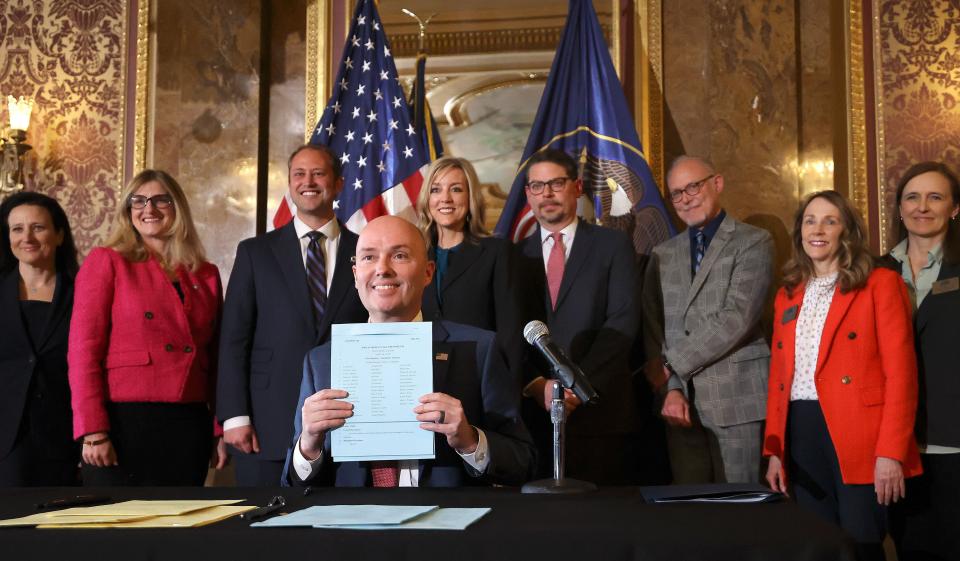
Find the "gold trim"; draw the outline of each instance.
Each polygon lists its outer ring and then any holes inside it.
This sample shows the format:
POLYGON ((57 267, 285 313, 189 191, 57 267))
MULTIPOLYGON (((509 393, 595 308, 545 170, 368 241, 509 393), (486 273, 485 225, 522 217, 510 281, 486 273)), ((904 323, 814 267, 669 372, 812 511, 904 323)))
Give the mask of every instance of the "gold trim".
POLYGON ((867 149, 865 103, 864 50, 863 39, 863 16, 860 0, 848 0, 847 21, 848 38, 846 58, 848 67, 847 72, 849 83, 847 99, 848 119, 848 152, 850 159, 849 174, 849 197, 854 207, 859 210, 869 233, 871 219, 869 207, 867 168, 867 149))
POLYGON ((538 83, 546 83, 546 77, 540 77, 538 78, 532 78, 512 79, 504 81, 486 84, 453 97, 446 102, 444 106, 443 111, 449 125, 453 127, 465 127, 472 124, 470 120, 462 111, 463 107, 466 103, 479 96, 501 89, 521 85, 526 85, 538 83))
POLYGON ((621 54, 621 22, 619 4, 619 0, 611 0, 611 31, 610 44, 613 54, 613 63, 618 77, 622 83, 623 69, 623 62, 621 54))
POLYGON ((878 244, 880 255, 885 254, 888 250, 888 230, 889 226, 888 206, 886 198, 887 187, 885 169, 885 129, 884 114, 885 100, 883 88, 883 76, 882 49, 880 37, 880 8, 878 0, 872 0, 872 24, 874 82, 875 102, 876 152, 875 160, 877 179, 875 187, 879 225, 878 232, 879 237, 878 244))
POLYGON ((323 110, 332 83, 331 66, 331 0, 308 0, 307 7, 305 101, 305 115, 304 142, 308 142, 323 110))
POLYGON ((136 171, 146 169, 148 142, 148 126, 147 122, 150 85, 149 75, 150 65, 150 20, 152 4, 152 0, 138 0, 137 7, 136 68, 134 131, 133 164, 132 176, 136 171))
POLYGON ((635 111, 640 122, 640 131, 641 142, 648 156, 647 162, 657 186, 664 186, 663 125, 663 109, 662 76, 663 72, 662 49, 662 7, 661 0, 634 0, 635 29, 640 30, 640 47, 637 51, 634 91, 638 93, 635 97, 635 111))
POLYGON ((130 11, 129 2, 124 2, 121 15, 121 43, 122 47, 120 55, 122 86, 120 90, 120 103, 122 119, 119 128, 120 141, 117 146, 117 151, 120 173, 115 189, 118 190, 120 184, 125 184, 127 171, 126 156, 127 127, 129 115, 127 111, 127 91, 130 85, 128 73, 131 55, 128 44, 131 27, 129 19, 130 11))

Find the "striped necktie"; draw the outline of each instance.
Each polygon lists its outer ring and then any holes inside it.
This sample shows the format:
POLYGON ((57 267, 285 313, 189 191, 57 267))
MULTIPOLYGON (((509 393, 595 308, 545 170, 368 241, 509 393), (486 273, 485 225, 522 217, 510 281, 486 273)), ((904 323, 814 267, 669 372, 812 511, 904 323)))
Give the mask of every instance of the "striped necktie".
POLYGON ((695 233, 695 242, 694 265, 694 275, 699 271, 705 252, 705 237, 702 229, 698 229, 695 233))
POLYGON ((306 267, 308 286, 313 303, 315 323, 318 328, 323 319, 327 300, 326 273, 325 260, 323 246, 326 236, 318 231, 311 231, 307 235, 310 239, 307 249, 306 258, 306 267))

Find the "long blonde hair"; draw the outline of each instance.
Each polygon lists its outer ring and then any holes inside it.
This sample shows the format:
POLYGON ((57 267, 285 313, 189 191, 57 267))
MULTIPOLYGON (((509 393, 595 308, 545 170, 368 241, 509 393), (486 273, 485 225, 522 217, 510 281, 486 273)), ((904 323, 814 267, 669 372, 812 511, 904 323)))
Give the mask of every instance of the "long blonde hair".
POLYGON ((112 230, 104 245, 112 248, 129 261, 140 262, 148 260, 151 254, 132 222, 130 199, 143 185, 152 181, 159 183, 172 198, 176 209, 173 222, 168 231, 163 254, 157 256, 163 266, 171 271, 181 266, 196 271, 206 260, 205 252, 196 230, 185 193, 174 178, 162 170, 146 169, 137 174, 125 187, 121 193, 118 207, 115 216, 112 230))
POLYGON ((437 243, 438 236, 437 227, 429 210, 429 199, 431 187, 438 177, 452 169, 457 169, 463 172, 466 179, 469 199, 468 211, 464 228, 464 238, 471 243, 477 243, 481 237, 489 237, 490 233, 484 225, 486 206, 481 193, 479 180, 475 170, 471 163, 466 159, 449 156, 444 156, 434 161, 429 168, 424 182, 418 195, 416 209, 419 227, 423 231, 428 242, 428 248, 437 243))

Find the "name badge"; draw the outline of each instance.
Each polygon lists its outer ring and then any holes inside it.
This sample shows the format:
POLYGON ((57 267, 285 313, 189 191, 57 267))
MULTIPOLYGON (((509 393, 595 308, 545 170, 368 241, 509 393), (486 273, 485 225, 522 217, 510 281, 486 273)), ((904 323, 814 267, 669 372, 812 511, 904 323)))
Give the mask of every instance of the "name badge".
POLYGON ((932 286, 932 294, 936 295, 954 291, 960 290, 960 277, 953 277, 934 282, 932 286))
POLYGON ((786 324, 791 321, 796 319, 798 314, 799 306, 794 304, 793 306, 784 311, 781 322, 782 324, 786 324))

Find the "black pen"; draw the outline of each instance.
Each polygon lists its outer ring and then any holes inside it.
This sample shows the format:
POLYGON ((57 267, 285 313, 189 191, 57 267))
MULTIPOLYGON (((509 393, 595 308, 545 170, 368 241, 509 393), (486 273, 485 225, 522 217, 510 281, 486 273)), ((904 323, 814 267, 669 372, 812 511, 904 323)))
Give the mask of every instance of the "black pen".
POLYGON ((89 495, 78 495, 73 497, 68 497, 55 499, 48 502, 36 504, 36 508, 39 510, 51 508, 55 508, 72 507, 105 503, 109 502, 113 499, 107 496, 89 495))
POLYGON ((284 496, 275 496, 267 505, 241 514, 241 519, 248 520, 252 520, 266 516, 279 510, 286 505, 284 496))

